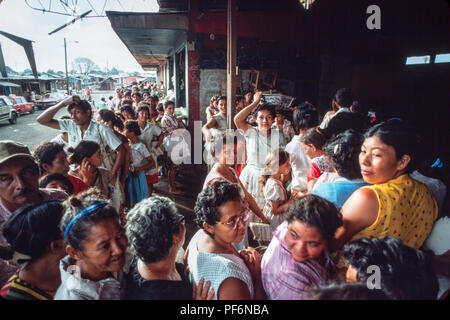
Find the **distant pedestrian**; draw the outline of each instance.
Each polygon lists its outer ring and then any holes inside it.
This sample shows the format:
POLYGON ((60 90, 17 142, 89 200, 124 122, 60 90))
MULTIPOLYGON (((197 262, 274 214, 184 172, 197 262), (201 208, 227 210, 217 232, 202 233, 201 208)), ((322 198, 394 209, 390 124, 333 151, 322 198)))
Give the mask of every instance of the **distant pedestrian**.
POLYGON ((114 97, 113 96, 109 96, 108 99, 107 104, 108 102, 108 108, 112 110, 113 111, 114 111, 114 107, 113 100, 114 97))
POLYGON ((98 102, 97 110, 103 109, 104 108, 108 108, 108 103, 107 103, 105 98, 103 96, 100 100, 99 104, 98 102))

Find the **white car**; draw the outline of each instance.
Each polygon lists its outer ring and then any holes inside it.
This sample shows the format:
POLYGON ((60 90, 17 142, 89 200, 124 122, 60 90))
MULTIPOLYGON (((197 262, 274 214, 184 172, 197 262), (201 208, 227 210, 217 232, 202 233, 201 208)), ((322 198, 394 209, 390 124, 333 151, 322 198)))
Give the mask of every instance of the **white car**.
POLYGON ((7 96, 0 96, 0 121, 7 120, 12 124, 15 124, 17 121, 18 114, 13 104, 7 96))

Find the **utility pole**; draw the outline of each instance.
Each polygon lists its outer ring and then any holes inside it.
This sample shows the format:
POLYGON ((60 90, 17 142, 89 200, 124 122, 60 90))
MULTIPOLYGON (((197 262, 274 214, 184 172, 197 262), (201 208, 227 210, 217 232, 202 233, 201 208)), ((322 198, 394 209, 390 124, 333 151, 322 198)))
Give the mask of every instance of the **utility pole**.
POLYGON ((68 74, 67 57, 66 40, 66 38, 64 38, 64 43, 65 59, 65 65, 66 77, 67 93, 69 96, 69 78, 68 74))

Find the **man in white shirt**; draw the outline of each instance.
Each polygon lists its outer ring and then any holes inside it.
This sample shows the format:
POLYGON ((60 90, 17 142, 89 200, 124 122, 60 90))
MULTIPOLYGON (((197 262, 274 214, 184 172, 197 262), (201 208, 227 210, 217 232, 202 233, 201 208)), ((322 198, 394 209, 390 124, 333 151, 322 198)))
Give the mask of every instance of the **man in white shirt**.
POLYGON ((297 133, 285 147, 285 151, 289 153, 290 157, 291 170, 292 178, 290 187, 292 192, 304 192, 307 188, 307 174, 310 163, 310 159, 305 152, 300 142, 301 135, 306 132, 309 128, 317 126, 318 122, 318 113, 312 105, 308 103, 303 103, 300 107, 294 110, 292 124, 296 133, 297 133))
POLYGON ((342 88, 338 90, 337 91, 333 99, 333 106, 338 109, 335 113, 325 116, 320 126, 321 129, 325 129, 332 118, 338 114, 342 112, 351 112, 350 108, 353 102, 353 94, 350 89, 346 88, 342 88))
POLYGON ((112 111, 114 112, 115 111, 114 106, 113 100, 114 98, 113 96, 109 96, 107 103, 108 104, 108 108, 112 111))
POLYGON ((119 109, 118 106, 123 96, 122 90, 119 88, 117 88, 116 91, 116 96, 112 99, 112 103, 111 103, 114 110, 115 111, 117 111, 119 109))
POLYGON ((100 146, 103 156, 103 163, 105 168, 111 171, 111 184, 115 185, 116 177, 125 156, 125 149, 122 143, 108 126, 95 122, 92 118, 92 112, 90 104, 86 100, 82 100, 77 96, 69 96, 64 100, 53 106, 45 110, 36 120, 41 124, 68 133, 68 142, 70 146, 74 147, 82 140, 88 140, 97 142, 100 146), (71 115, 71 119, 58 120, 53 118, 59 110, 68 105, 68 111, 71 115), (117 151, 116 158, 111 168, 106 161, 108 149, 117 151))

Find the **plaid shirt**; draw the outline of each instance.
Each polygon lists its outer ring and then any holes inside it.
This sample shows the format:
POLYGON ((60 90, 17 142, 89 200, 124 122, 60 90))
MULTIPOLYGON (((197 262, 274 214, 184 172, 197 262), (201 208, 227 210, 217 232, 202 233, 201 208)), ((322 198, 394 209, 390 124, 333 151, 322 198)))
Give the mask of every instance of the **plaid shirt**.
POLYGON ((303 300, 309 298, 309 289, 314 286, 318 285, 325 284, 328 278, 328 270, 333 265, 328 253, 325 252, 326 263, 325 267, 315 260, 309 260, 305 262, 298 262, 294 260, 286 244, 285 238, 288 228, 288 222, 285 221, 274 231, 272 240, 263 256, 261 264, 262 278, 263 286, 269 300, 303 300))
POLYGON ((171 133, 177 129, 180 129, 185 128, 182 122, 174 116, 173 116, 166 114, 162 117, 161 122, 161 129, 163 133, 167 136, 173 134, 171 133))

